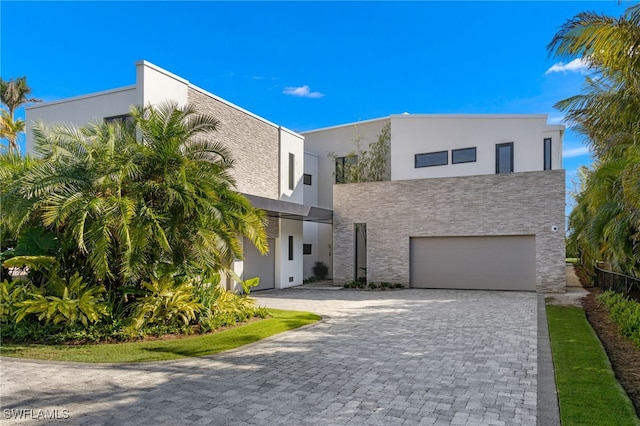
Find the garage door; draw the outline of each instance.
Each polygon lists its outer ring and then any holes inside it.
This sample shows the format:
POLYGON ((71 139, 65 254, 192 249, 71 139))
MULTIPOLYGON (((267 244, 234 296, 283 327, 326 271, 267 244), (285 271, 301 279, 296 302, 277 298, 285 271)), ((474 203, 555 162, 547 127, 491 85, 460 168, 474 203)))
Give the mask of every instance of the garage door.
POLYGON ((261 255, 259 251, 248 240, 244 240, 244 279, 256 277, 260 277, 260 282, 258 286, 251 289, 251 291, 260 290, 271 289, 275 288, 275 240, 272 238, 268 238, 269 253, 265 255, 261 255))
POLYGON ((410 238, 410 273, 411 287, 420 288, 514 290, 536 291, 535 246, 535 236, 492 236, 490 237, 426 237, 410 238))

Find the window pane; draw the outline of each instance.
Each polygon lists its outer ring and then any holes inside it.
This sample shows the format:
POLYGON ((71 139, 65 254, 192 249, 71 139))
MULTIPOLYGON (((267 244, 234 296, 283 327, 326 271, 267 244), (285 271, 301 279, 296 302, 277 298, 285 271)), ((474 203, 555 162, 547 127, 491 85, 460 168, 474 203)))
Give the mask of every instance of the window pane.
POLYGON ((509 173, 513 172, 513 143, 508 143, 506 144, 502 144, 496 145, 496 173, 509 173))
POLYGON ((544 141, 544 170, 550 170, 552 169, 551 160, 551 149, 552 139, 550 138, 545 138, 544 141))
POLYGON ((420 154, 415 154, 415 168, 428 167, 448 164, 448 151, 437 152, 420 154))
POLYGON ((289 153, 289 190, 293 190, 294 188, 294 180, 295 172, 294 174, 295 160, 295 155, 291 153, 289 153))
POLYGON ((476 162, 476 147, 472 148, 468 148, 462 149, 452 150, 452 164, 471 162, 476 162))
POLYGON ((294 255, 293 253, 294 251, 293 236, 289 236, 288 239, 288 260, 292 260, 294 259, 294 255))
POLYGON ((312 175, 308 174, 304 174, 303 177, 304 181, 302 182, 306 185, 312 185, 312 175))
POLYGON ((134 120, 132 116, 129 114, 124 114, 120 115, 107 117, 104 117, 104 122, 105 124, 114 123, 121 123, 128 126, 132 126, 134 124, 134 120))
POLYGON ((343 157, 336 157, 336 166, 335 171, 336 183, 345 183, 349 174, 349 170, 351 166, 357 164, 358 160, 357 154, 353 156, 343 157))
POLYGON ((303 244, 303 255, 311 255, 312 253, 312 244, 303 244))

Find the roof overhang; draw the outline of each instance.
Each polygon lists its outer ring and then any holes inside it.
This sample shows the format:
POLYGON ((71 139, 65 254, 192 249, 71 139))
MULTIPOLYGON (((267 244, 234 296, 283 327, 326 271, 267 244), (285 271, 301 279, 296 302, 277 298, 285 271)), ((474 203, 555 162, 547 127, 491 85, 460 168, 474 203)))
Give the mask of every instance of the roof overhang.
POLYGON ((313 206, 272 199, 249 194, 243 194, 251 203, 255 207, 264 210, 268 216, 281 218, 331 224, 333 223, 333 210, 313 206))

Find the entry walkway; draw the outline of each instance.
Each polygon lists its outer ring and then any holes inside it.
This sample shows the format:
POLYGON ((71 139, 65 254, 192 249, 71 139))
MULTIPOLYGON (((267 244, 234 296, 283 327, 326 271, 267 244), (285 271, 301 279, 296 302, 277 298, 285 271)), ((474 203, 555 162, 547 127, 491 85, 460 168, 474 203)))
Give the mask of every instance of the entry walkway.
MULTIPOLYGON (((538 296, 533 293, 436 290, 406 290, 387 292, 300 290, 276 290, 254 294, 260 304, 268 307, 314 311, 326 317, 321 323, 282 334, 236 350, 208 357, 156 363, 113 365, 43 362, 1 358, 2 409, 60 410, 70 416, 58 424, 91 425, 104 424, 125 425, 154 424, 275 425, 416 425, 420 424, 487 425, 535 425, 537 418, 538 364, 537 333, 538 296)), ((15 424, 43 424, 39 420, 24 421, 15 424)), ((2 411, 3 424, 13 424, 2 411)))

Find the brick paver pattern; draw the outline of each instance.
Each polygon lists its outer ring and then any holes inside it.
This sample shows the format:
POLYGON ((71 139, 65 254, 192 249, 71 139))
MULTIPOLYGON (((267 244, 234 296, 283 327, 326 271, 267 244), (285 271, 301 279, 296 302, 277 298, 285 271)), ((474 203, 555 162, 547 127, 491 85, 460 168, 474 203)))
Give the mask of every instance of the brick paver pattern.
MULTIPOLYGON (((536 293, 438 290, 405 290, 388 292, 292 290, 254 293, 261 306, 312 311, 326 317, 321 323, 273 337, 239 349, 212 356, 165 362, 119 365, 44 362, 2 358, 2 424, 10 424, 4 409, 67 410, 69 418, 56 424, 93 425, 103 424, 126 425, 156 424, 273 425, 345 425, 536 425, 537 355, 536 293)), ((22 421, 16 424, 44 424, 40 421, 22 421)))

